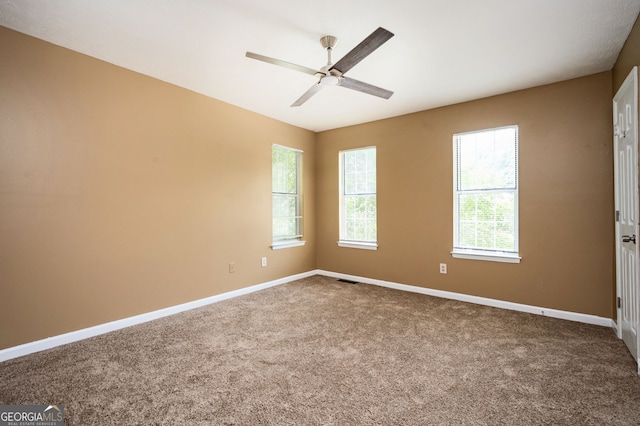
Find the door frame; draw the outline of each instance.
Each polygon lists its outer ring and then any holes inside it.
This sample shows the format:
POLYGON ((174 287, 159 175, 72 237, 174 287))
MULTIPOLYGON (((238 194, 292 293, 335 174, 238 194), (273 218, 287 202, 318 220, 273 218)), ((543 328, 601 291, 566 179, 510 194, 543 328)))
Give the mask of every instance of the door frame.
MULTIPOLYGON (((636 195, 635 199, 636 205, 636 212, 639 212, 638 207, 638 202, 640 194, 640 189, 638 186, 638 157, 640 156, 638 152, 638 121, 640 118, 638 114, 638 67, 634 66, 614 97, 612 102, 614 123, 617 118, 616 99, 619 93, 624 89, 628 89, 627 86, 632 85, 633 94, 636 113, 633 122, 635 138, 633 142, 635 145, 636 158, 635 169, 636 195)), ((616 333, 618 338, 622 339, 622 328, 620 324, 620 320, 622 316, 621 308, 617 302, 621 296, 621 282, 620 263, 621 239, 619 228, 619 223, 616 217, 615 224, 615 246, 616 268, 616 307, 617 311, 616 322, 616 333)), ((617 143, 616 131, 614 127, 614 191, 615 203, 614 210, 617 210, 620 204, 618 189, 618 178, 619 168, 617 152, 618 148, 617 143)), ((638 373, 640 376, 640 336, 636 336, 636 341, 638 357, 636 361, 638 364, 638 373)), ((640 331, 640 315, 636 315, 636 329, 640 331)), ((636 218, 635 235, 640 236, 638 229, 638 218, 636 218)), ((636 285, 640 288, 640 277, 636 277, 636 285)), ((640 259, 636 255, 636 266, 640 265, 640 259)), ((635 300, 636 306, 640 309, 640 300, 635 300)), ((640 271, 638 266, 635 271, 640 271)), ((640 295, 640 290, 635 293, 640 295)))

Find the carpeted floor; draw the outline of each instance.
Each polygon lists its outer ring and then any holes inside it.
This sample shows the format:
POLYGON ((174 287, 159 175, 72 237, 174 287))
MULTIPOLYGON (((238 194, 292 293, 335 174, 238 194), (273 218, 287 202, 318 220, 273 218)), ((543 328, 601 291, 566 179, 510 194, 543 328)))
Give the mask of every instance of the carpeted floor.
POLYGON ((0 364, 0 404, 64 404, 67 425, 112 424, 329 425, 640 425, 640 380, 635 363, 620 340, 607 328, 469 304, 363 284, 346 284, 327 277, 315 276, 151 322, 9 361, 0 364))

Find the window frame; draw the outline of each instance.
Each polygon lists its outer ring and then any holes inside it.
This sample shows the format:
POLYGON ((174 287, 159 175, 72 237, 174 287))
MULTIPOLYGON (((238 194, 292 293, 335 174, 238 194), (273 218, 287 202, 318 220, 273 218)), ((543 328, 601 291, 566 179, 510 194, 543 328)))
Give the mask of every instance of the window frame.
POLYGON ((341 247, 371 250, 378 250, 377 219, 377 146, 367 146, 363 147, 341 150, 339 152, 339 240, 337 244, 341 247), (346 221, 346 216, 345 211, 346 205, 345 196, 371 196, 375 196, 376 203, 375 218, 376 225, 375 240, 362 240, 347 238, 346 221), (375 175, 376 181, 375 188, 375 192, 366 192, 355 194, 345 194, 345 154, 357 151, 364 151, 373 149, 375 154, 375 175))
POLYGON ((272 144, 271 152, 272 154, 272 189, 271 200, 272 206, 271 210, 272 216, 272 241, 271 248, 274 250, 302 246, 307 242, 303 240, 304 234, 303 214, 302 179, 303 155, 303 150, 278 144, 272 144), (296 179, 295 192, 287 192, 275 191, 274 184, 274 170, 273 155, 276 148, 295 153, 296 157, 296 179), (275 198, 282 195, 295 196, 296 215, 291 218, 295 220, 296 234, 282 236, 277 238, 275 234, 275 217, 274 212, 275 198))
POLYGON ((518 125, 503 126, 458 133, 453 135, 453 228, 453 248, 451 252, 452 257, 457 258, 512 263, 520 263, 521 259, 519 252, 519 143, 519 129, 518 125), (460 172, 459 167, 458 142, 461 136, 489 132, 495 132, 504 129, 514 129, 515 133, 514 143, 515 145, 515 162, 514 166, 515 180, 513 189, 496 187, 481 189, 475 189, 463 190, 459 189, 459 182, 460 172), (459 194, 465 194, 480 193, 508 193, 513 194, 514 202, 514 221, 513 225, 514 251, 497 250, 489 248, 467 247, 463 247, 460 241, 459 224, 459 208, 458 204, 459 194))

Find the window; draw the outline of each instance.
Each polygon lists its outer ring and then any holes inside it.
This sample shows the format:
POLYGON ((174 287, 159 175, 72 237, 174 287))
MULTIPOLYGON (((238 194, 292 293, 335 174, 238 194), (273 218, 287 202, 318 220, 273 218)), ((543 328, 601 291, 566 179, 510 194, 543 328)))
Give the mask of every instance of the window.
POLYGON ((338 244, 343 247, 360 248, 376 250, 377 246, 376 153, 376 147, 369 147, 360 149, 349 150, 340 152, 340 239, 338 244))
POLYGON ((272 227, 273 239, 272 248, 276 249, 303 245, 302 234, 301 170, 302 162, 302 151, 273 144, 272 149, 272 227))
POLYGON ((519 263, 518 246, 518 126, 509 126, 500 128, 458 134, 454 135, 454 247, 452 253, 454 257, 519 263))

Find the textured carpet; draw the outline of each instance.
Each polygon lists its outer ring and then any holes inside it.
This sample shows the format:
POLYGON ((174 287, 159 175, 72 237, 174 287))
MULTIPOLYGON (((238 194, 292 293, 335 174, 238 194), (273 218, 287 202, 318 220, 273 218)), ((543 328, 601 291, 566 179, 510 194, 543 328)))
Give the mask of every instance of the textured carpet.
POLYGON ((439 424, 486 425, 637 425, 640 421, 640 383, 634 361, 609 328, 605 328, 436 298, 363 284, 345 284, 328 277, 315 276, 169 317, 9 361, 0 364, 0 404, 64 404, 67 425, 109 424, 330 425, 435 425, 439 424))

